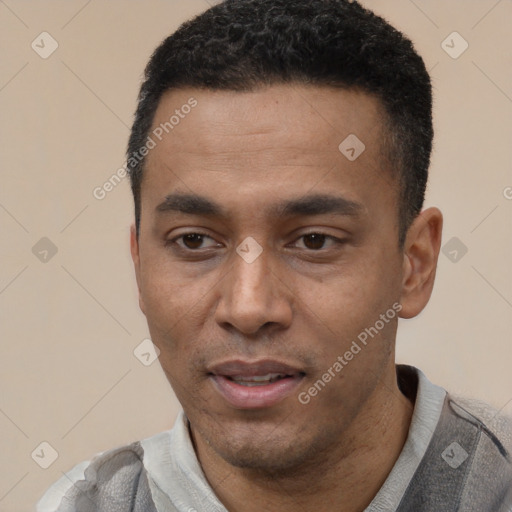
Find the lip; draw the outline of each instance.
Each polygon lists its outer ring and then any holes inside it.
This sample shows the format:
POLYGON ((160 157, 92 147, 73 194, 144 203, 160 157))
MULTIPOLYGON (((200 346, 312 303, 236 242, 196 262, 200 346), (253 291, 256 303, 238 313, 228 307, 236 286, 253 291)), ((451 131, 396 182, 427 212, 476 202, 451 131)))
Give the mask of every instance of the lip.
POLYGON ((306 374, 299 368, 274 360, 263 360, 252 362, 237 360, 231 360, 212 366, 208 372, 214 386, 224 400, 237 409, 258 409, 271 407, 279 403, 296 389, 306 374), (251 377, 267 375, 272 373, 286 375, 286 377, 268 384, 253 386, 245 386, 232 380, 233 377, 251 377))

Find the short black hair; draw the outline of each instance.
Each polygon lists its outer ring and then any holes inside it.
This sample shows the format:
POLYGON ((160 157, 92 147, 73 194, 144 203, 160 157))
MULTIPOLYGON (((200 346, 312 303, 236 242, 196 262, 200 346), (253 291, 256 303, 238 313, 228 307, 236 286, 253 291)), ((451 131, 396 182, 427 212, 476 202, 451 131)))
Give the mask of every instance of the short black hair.
POLYGON ((137 237, 140 229, 141 193, 145 159, 129 159, 146 143, 160 99, 167 90, 188 87, 215 90, 250 91, 262 86, 281 83, 321 85, 361 90, 376 97, 384 108, 382 148, 400 186, 398 210, 399 244, 402 248, 409 225, 421 210, 424 200, 433 138, 431 81, 422 58, 416 52, 411 41, 381 17, 363 7, 354 0, 225 0, 183 24, 155 50, 146 67, 127 151, 129 172, 134 199, 137 237))

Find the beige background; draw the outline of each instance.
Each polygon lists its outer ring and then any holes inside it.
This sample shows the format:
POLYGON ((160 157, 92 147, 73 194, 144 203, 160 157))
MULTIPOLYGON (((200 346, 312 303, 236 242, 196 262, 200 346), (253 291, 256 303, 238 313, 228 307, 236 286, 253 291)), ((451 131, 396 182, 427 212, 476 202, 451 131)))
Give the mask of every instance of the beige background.
MULTIPOLYGON (((0 32, 2 40, 0 95, 2 148, 0 198, 0 333, 1 337, 0 454, 0 511, 30 511, 44 490, 65 471, 99 451, 146 437, 171 427, 179 407, 157 362, 146 368, 132 353, 148 334, 145 319, 139 310, 128 245, 128 228, 132 218, 132 201, 127 178, 100 202, 91 193, 121 167, 143 66, 156 45, 183 21, 208 7, 206 0, 146 1, 92 0, 32 1, 0 0, 0 32), (41 58, 30 46, 46 30, 60 45, 48 59, 41 58), (59 250, 44 264, 31 249, 44 236, 59 250), (32 458, 44 460, 39 444, 47 441, 59 454, 49 469, 42 469, 32 458)), ((418 318, 400 323, 398 345, 398 360, 420 366, 430 379, 451 390, 484 399, 500 408, 512 409, 512 270, 512 178, 511 163, 512 115, 511 2, 491 0, 370 0, 363 2, 411 36, 431 72, 434 84, 436 135, 427 205, 438 205, 445 214, 444 244, 456 236, 469 250, 455 263, 442 253, 432 302, 418 318), (440 45, 451 32, 458 31, 470 46, 458 59, 451 58, 440 45)))

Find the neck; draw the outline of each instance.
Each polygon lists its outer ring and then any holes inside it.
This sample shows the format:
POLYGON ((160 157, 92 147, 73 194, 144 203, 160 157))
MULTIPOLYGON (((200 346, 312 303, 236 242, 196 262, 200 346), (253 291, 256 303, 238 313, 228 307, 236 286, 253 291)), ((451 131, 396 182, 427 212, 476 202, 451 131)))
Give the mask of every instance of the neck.
POLYGON ((382 486, 399 456, 407 437, 414 405, 399 391, 393 364, 393 376, 382 382, 368 400, 359 414, 328 454, 322 453, 306 464, 285 474, 270 474, 234 467, 225 461, 197 436, 193 436, 197 454, 207 480, 220 500, 230 512, 254 512, 263 510, 286 512, 299 510, 322 512, 336 510, 342 512, 358 512, 364 510, 371 502, 382 486))

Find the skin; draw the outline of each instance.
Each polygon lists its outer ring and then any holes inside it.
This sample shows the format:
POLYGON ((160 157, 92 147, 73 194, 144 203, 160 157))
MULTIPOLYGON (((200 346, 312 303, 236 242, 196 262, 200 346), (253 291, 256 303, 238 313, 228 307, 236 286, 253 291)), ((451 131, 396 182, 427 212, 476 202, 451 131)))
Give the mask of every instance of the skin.
POLYGON ((398 247, 397 184, 380 148, 382 111, 379 100, 362 92, 288 83, 242 92, 183 89, 166 92, 161 101, 152 124, 156 127, 193 96, 199 104, 148 155, 142 188, 140 238, 131 227, 131 250, 140 296, 140 306, 147 319, 151 337, 160 350, 160 363, 189 420, 192 439, 206 478, 227 510, 244 512, 266 510, 361 511, 371 502, 396 462, 407 436, 413 405, 398 389, 395 370, 395 344, 397 317, 391 321, 305 406, 296 395, 309 389, 350 347, 353 340, 397 302, 403 306, 399 316, 410 319, 420 313, 431 297, 441 240, 442 214, 436 207, 424 210, 411 225, 403 248, 398 247), (248 410, 234 408, 216 391, 207 372, 210 365, 235 358, 247 360, 276 359, 306 372, 296 392, 272 407, 248 410), (326 193, 360 204, 356 215, 331 213, 279 216, 268 210, 273 204, 326 193), (210 199, 227 211, 227 218, 172 211, 159 212, 155 209, 171 193, 196 194, 210 199), (367 149, 352 163, 337 148, 350 132, 357 135, 367 149), (235 250, 249 235, 259 243, 264 252, 249 265, 235 250), (202 238, 177 238, 196 231, 207 235, 202 238), (304 236, 313 233, 328 235, 326 239, 304 236))

